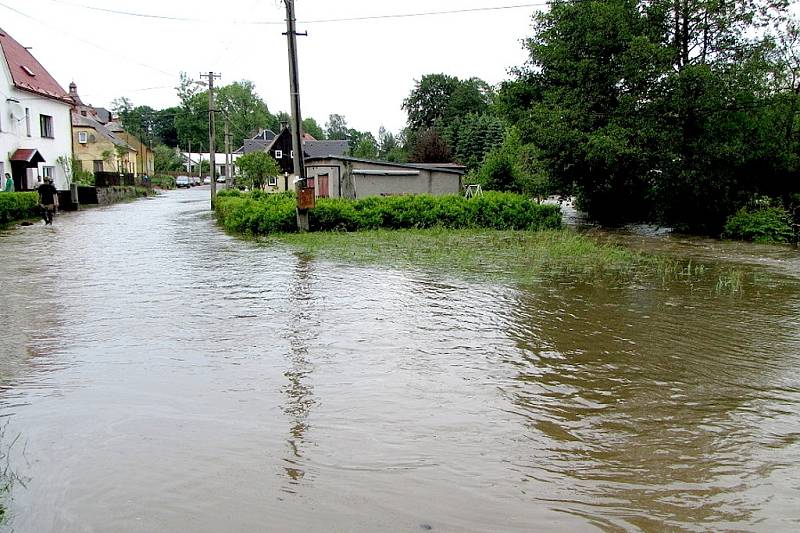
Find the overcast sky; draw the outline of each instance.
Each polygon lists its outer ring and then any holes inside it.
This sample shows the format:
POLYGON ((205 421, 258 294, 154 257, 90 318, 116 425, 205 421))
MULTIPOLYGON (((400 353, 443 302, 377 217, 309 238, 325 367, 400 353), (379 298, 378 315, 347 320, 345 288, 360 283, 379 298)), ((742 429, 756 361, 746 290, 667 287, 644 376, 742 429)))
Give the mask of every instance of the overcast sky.
MULTIPOLYGON (((135 2, 112 0, 0 0, 0 26, 23 45, 32 47, 33 54, 65 88, 74 80, 84 101, 96 106, 109 106, 114 97, 127 96, 135 103, 160 108, 178 104, 174 88, 181 70, 198 79, 200 72, 212 70, 222 73, 222 85, 245 78, 253 81, 272 112, 289 109, 288 70, 283 3, 279 0, 139 0, 135 2), (163 20, 115 14, 90 9, 86 6, 163 16, 188 18, 194 21, 163 20), (277 24, 251 24, 267 20, 277 24)), ((494 85, 508 77, 508 68, 523 63, 526 57, 520 40, 531 34, 531 16, 540 6, 431 16, 326 23, 305 21, 491 7, 540 3, 535 0, 416 0, 393 1, 368 0, 296 0, 298 31, 308 31, 309 37, 298 37, 302 115, 314 117, 323 126, 330 112, 345 115, 350 127, 376 132, 381 124, 395 132, 404 126, 406 118, 400 104, 422 74, 442 72, 464 78, 477 76, 494 85)))

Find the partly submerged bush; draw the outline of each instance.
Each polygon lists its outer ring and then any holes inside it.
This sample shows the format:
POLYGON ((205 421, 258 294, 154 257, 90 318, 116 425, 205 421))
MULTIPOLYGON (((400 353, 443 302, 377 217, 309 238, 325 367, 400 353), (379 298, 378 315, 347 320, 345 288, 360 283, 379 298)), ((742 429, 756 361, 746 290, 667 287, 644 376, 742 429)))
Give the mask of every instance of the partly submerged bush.
POLYGON ((792 218, 788 211, 782 207, 774 207, 756 206, 751 208, 743 207, 728 219, 724 227, 723 238, 767 243, 772 242, 789 242, 793 237, 792 218))
POLYGON ((0 226, 6 225, 13 222, 37 217, 39 213, 38 202, 38 194, 35 192, 0 192, 0 226))
MULTIPOLYGON (((352 231, 383 228, 394 229, 442 227, 451 229, 472 228, 515 229, 549 229, 561 227, 560 207, 549 205, 540 205, 520 195, 509 193, 488 192, 476 198, 468 199, 456 195, 446 196, 419 195, 380 197, 371 197, 355 201, 340 199, 318 199, 316 208, 310 211, 309 220, 312 231, 352 231)), ((290 193, 272 194, 256 191, 245 195, 234 190, 218 196, 215 208, 219 221, 227 230, 252 235, 296 231, 294 195, 290 193)))

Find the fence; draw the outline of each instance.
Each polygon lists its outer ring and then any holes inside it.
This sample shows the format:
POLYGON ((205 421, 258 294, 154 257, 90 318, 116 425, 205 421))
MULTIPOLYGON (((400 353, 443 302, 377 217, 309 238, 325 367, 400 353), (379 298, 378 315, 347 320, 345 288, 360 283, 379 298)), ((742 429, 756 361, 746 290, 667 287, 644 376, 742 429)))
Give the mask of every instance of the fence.
POLYGON ((103 172, 94 172, 95 180, 95 186, 98 187, 125 186, 132 186, 136 185, 135 179, 133 174, 125 173, 103 172))

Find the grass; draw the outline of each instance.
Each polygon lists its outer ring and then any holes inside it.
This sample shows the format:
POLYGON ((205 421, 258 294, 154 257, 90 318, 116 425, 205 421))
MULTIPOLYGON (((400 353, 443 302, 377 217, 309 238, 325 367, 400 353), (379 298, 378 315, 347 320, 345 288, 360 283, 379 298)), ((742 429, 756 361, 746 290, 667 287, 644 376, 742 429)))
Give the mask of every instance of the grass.
POLYGON ((434 228, 425 230, 377 230, 348 233, 340 232, 293 234, 281 234, 262 239, 262 242, 285 244, 300 253, 331 261, 360 264, 380 264, 401 268, 448 270, 464 274, 512 277, 518 280, 531 281, 551 276, 570 276, 582 279, 602 277, 630 277, 637 266, 647 261, 647 256, 613 245, 600 243, 589 237, 567 230, 525 231, 503 231, 480 229, 454 230, 434 228))
POLYGON ((429 271, 462 277, 500 280, 527 283, 549 280, 554 281, 583 282, 607 286, 640 285, 665 290, 677 285, 719 296, 742 295, 746 284, 761 285, 758 273, 747 273, 734 267, 702 263, 692 259, 684 259, 635 251, 567 229, 536 231, 502 231, 483 229, 456 230, 433 228, 422 230, 377 230, 353 232, 286 233, 260 238, 260 242, 287 246, 297 253, 336 263, 364 265, 374 264, 396 268, 429 271))

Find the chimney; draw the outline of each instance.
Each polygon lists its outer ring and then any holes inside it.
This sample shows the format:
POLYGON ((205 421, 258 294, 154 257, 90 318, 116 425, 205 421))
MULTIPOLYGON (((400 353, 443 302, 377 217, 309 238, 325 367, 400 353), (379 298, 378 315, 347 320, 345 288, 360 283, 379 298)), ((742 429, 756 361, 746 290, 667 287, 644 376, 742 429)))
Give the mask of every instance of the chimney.
POLYGON ((280 127, 281 131, 288 128, 289 122, 284 120, 282 121, 280 121, 280 127))
POLYGON ((69 95, 73 101, 77 106, 82 106, 84 105, 79 96, 77 90, 77 86, 74 81, 69 84, 69 95))

